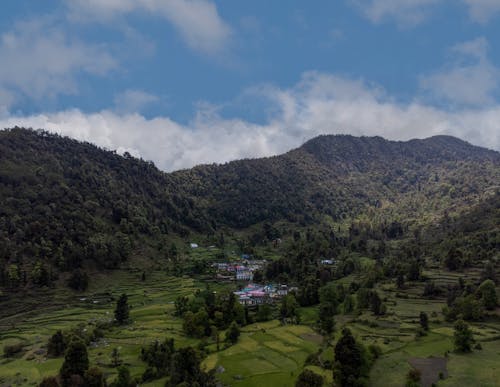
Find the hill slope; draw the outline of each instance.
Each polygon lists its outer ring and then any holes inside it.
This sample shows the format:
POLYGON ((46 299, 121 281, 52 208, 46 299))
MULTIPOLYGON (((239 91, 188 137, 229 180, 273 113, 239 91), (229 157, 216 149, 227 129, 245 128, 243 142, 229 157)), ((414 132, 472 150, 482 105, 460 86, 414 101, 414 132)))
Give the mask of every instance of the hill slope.
POLYGON ((105 151, 93 145, 45 133, 19 129, 0 131, 0 256, 3 270, 2 281, 5 285, 15 286, 30 279, 31 267, 26 268, 26 263, 41 262, 42 278, 35 280, 44 284, 54 268, 61 270, 70 270, 80 266, 83 261, 94 261, 99 267, 114 268, 129 255, 140 236, 152 237, 171 232, 186 234, 189 228, 201 229, 209 226, 203 224, 203 216, 195 211, 194 203, 175 189, 168 175, 160 171, 151 163, 105 151))
POLYGON ((378 137, 320 136, 283 155, 269 158, 236 161, 221 165, 198 166, 190 170, 175 172, 171 175, 176 183, 192 196, 198 198, 197 202, 213 217, 220 222, 236 227, 245 227, 261 221, 285 219, 307 223, 321 215, 327 215, 336 221, 360 214, 370 207, 383 208, 394 217, 421 217, 427 214, 477 202, 500 182, 500 153, 476 147, 455 138, 443 136, 405 142, 388 141, 378 137))
POLYGON ((288 221, 300 225, 309 225, 319 221, 344 222, 354 219, 368 219, 371 223, 384 224, 397 220, 410 224, 430 225, 439 222, 443 215, 457 214, 491 197, 498 188, 500 177, 500 153, 476 147, 455 138, 442 136, 405 142, 388 141, 379 137, 321 136, 309 141, 299 148, 277 157, 236 161, 221 165, 206 165, 168 174, 159 171, 152 163, 100 149, 93 145, 42 132, 16 128, 0 132, 0 269, 2 286, 15 287, 31 283, 46 284, 54 273, 74 269, 89 261, 103 268, 116 268, 141 242, 142 238, 159 241, 168 233, 186 236, 191 232, 211 233, 219 227, 244 228, 262 222, 288 221))

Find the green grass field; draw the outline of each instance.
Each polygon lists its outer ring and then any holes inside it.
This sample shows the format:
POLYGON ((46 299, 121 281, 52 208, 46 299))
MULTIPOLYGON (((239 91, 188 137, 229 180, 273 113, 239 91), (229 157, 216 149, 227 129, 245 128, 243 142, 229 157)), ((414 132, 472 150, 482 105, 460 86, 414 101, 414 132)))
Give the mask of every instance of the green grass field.
POLYGON ((91 364, 96 364, 103 368, 109 380, 113 380, 116 370, 110 366, 112 349, 118 348, 123 362, 128 365, 133 376, 140 376, 146 366, 139 358, 141 347, 156 339, 163 339, 168 336, 175 338, 177 345, 196 344, 196 340, 188 338, 182 333, 182 321, 172 315, 174 299, 181 294, 189 295, 203 285, 191 279, 168 277, 162 272, 150 272, 145 283, 140 280, 140 273, 125 271, 115 271, 109 277, 95 278, 88 292, 82 295, 67 297, 67 307, 56 309, 43 307, 32 313, 25 313, 8 319, 7 328, 2 330, 0 337, 0 352, 7 345, 19 342, 24 343, 24 353, 18 358, 0 360, 0 385, 34 385, 45 376, 57 374, 62 362, 61 358, 48 360, 40 351, 46 344, 49 337, 59 329, 66 330, 79 326, 85 330, 93 329, 96 321, 107 321, 113 318, 115 299, 122 293, 126 293, 129 297, 131 324, 124 327, 115 327, 105 333, 105 338, 89 349, 91 364))
POLYGON ((225 384, 236 386, 293 386, 298 374, 304 369, 304 362, 308 355, 317 351, 321 343, 321 336, 317 335, 310 327, 301 325, 281 325, 277 320, 265 323, 252 324, 242 329, 242 336, 237 344, 223 351, 209 355, 203 364, 208 369, 216 368, 224 371, 218 374, 218 378, 225 384))

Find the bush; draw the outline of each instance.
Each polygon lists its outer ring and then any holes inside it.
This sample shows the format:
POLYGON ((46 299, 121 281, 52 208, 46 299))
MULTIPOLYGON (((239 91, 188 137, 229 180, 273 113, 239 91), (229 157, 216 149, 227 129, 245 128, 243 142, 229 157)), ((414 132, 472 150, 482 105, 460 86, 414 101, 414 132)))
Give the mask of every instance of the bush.
POLYGON ((418 387, 420 386, 421 374, 419 370, 415 369, 411 369, 408 373, 407 376, 407 380, 405 386, 408 387, 418 387))
POLYGON ((49 377, 45 377, 39 385, 39 387, 58 387, 60 386, 58 381, 57 378, 58 377, 50 376, 49 377))
POLYGON ((374 360, 378 358, 379 358, 382 353, 382 350, 378 345, 372 344, 368 346, 368 350, 370 354, 374 360))
POLYGON ((21 343, 17 343, 10 345, 6 345, 4 348, 4 356, 7 357, 13 357, 16 355, 20 354, 23 350, 23 344, 21 343))
POLYGON ((323 382, 323 377, 311 371, 306 369, 299 375, 295 385, 297 387, 319 387, 323 386, 324 380, 323 382))

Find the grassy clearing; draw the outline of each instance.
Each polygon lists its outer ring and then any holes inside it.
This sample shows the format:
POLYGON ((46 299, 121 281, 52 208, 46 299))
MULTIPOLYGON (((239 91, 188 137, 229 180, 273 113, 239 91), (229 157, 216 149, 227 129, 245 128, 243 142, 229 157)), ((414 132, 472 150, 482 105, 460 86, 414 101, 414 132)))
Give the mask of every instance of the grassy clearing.
POLYGON ((299 373, 303 370, 304 361, 308 355, 317 351, 319 347, 316 335, 312 329, 306 326, 282 325, 275 321, 265 323, 253 324, 244 328, 239 343, 223 351, 209 355, 203 364, 208 369, 223 367, 224 372, 218 374, 218 378, 224 383, 234 386, 292 386, 299 373))

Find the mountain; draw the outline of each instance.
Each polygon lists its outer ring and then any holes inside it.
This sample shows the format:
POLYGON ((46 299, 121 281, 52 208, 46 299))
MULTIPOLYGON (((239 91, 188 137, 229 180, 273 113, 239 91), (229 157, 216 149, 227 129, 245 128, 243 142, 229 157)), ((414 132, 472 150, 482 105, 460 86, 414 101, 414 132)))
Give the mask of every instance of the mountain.
POLYGON ((416 226, 439 225, 443 218, 458 216, 488 200, 496 200, 500 176, 500 153, 474 146, 453 137, 442 136, 404 142, 389 141, 379 137, 320 136, 285 154, 273 157, 235 161, 221 165, 205 165, 168 174, 160 171, 150 162, 104 150, 92 145, 45 132, 14 128, 0 133, 0 286, 15 288, 24 284, 45 284, 60 271, 71 271, 89 261, 98 268, 114 268, 145 245, 156 246, 169 235, 185 237, 191 233, 212 234, 220 228, 243 229, 260 223, 289 222, 297 226, 313 226, 320 223, 336 224, 367 220, 371 227, 388 228, 391 223, 400 222, 404 231, 416 226))
POLYGON ((221 165, 199 166, 189 170, 174 172, 171 176, 182 190, 186 192, 213 218, 222 223, 235 227, 246 227, 262 221, 276 221, 282 219, 306 224, 325 215, 336 221, 356 216, 370 208, 382 209, 393 217, 415 218, 477 202, 500 182, 500 153, 474 146, 453 137, 441 136, 405 142, 388 141, 379 137, 319 136, 309 141, 299 148, 280 156, 250 160, 240 160, 221 165))

